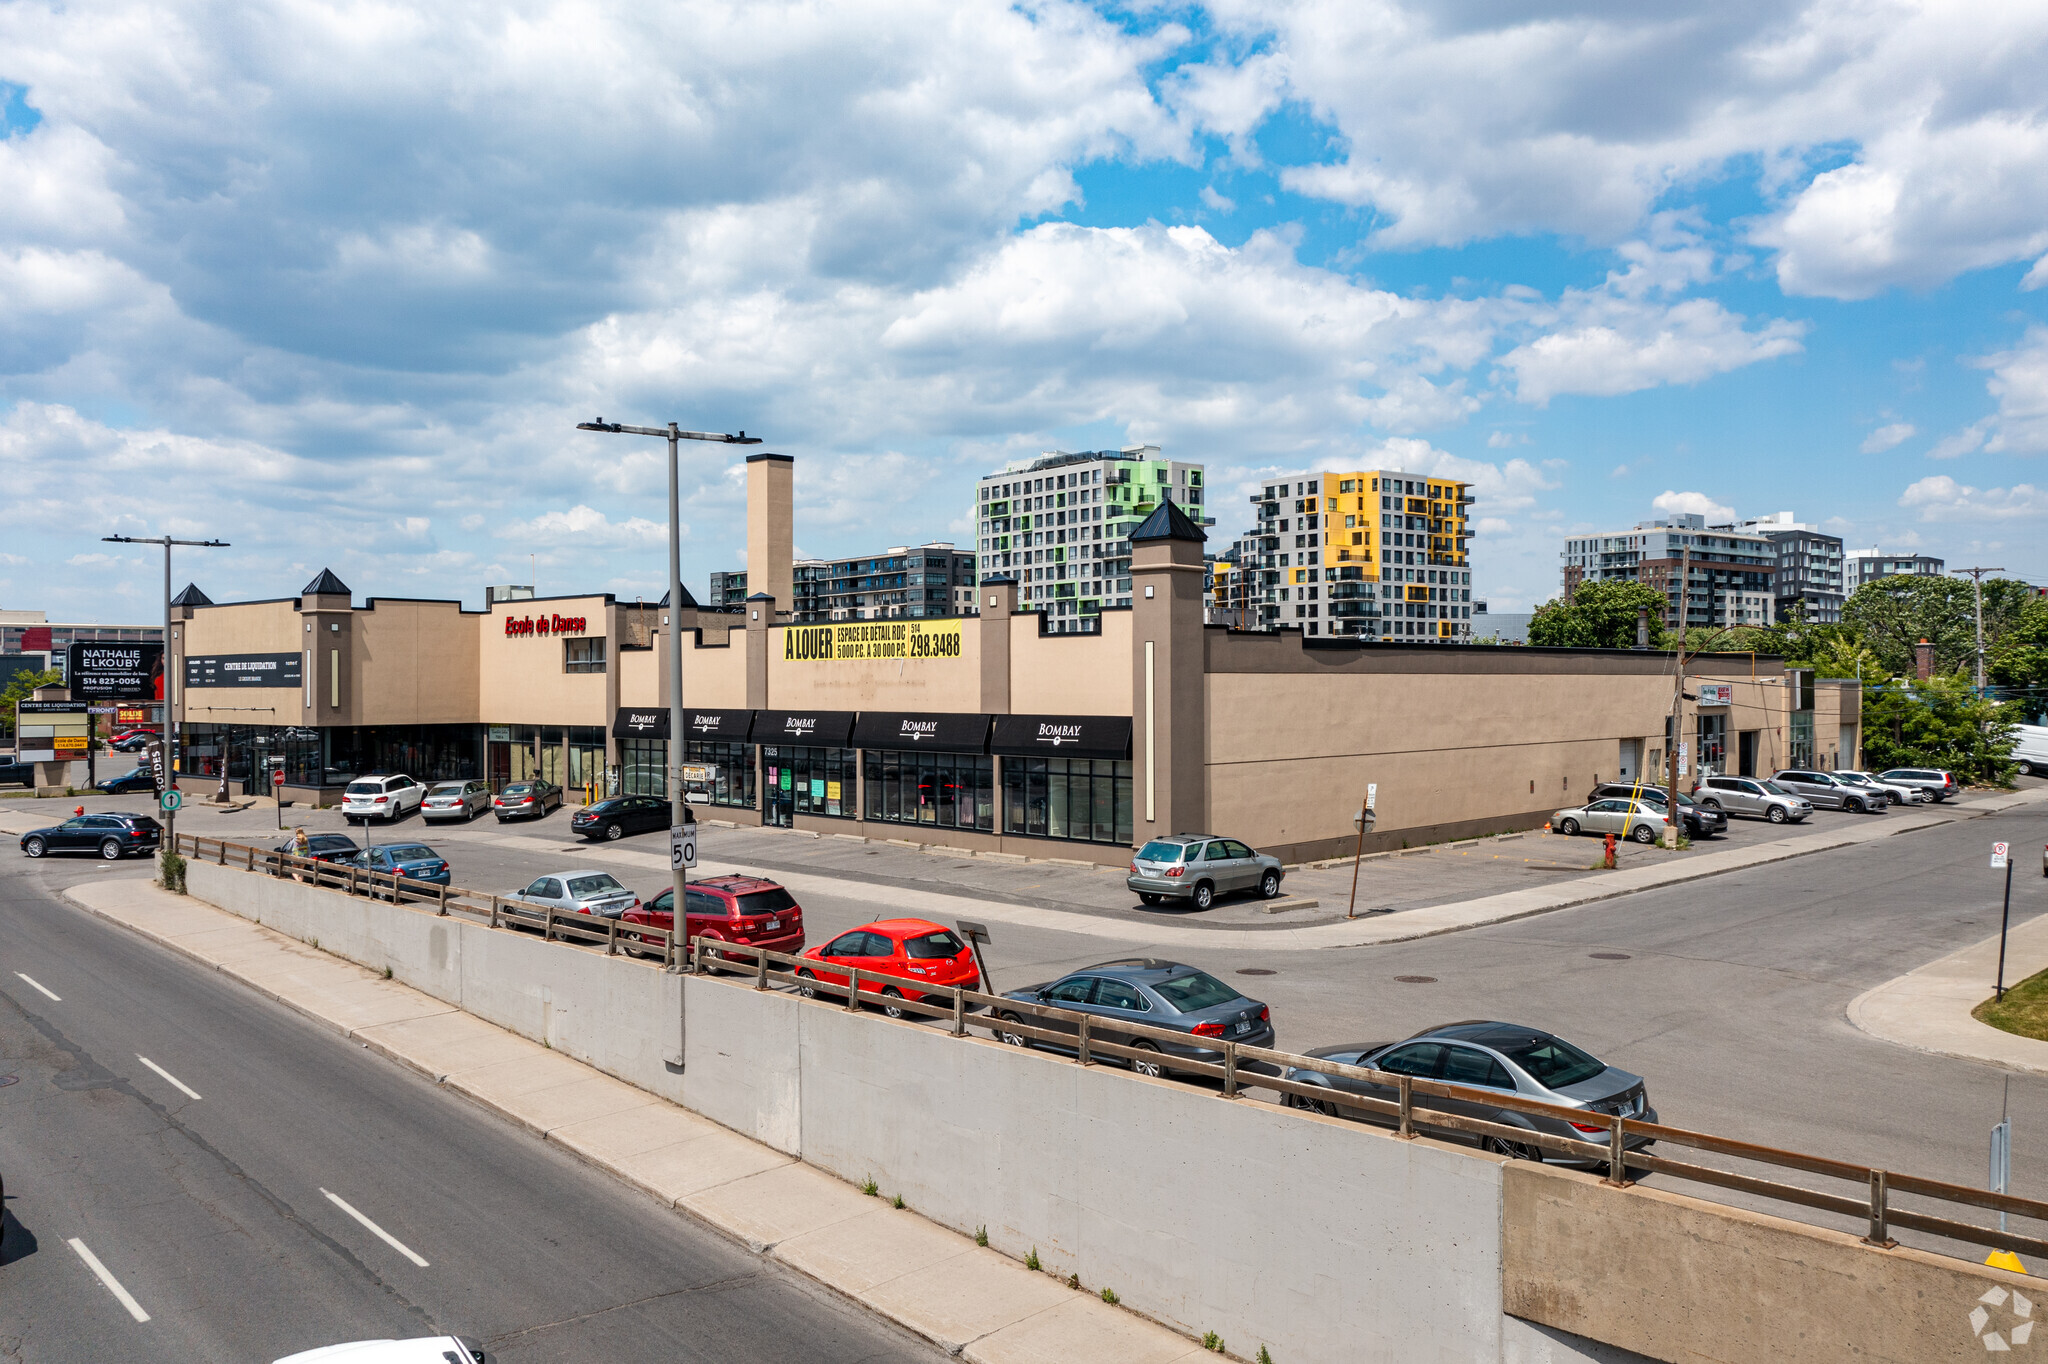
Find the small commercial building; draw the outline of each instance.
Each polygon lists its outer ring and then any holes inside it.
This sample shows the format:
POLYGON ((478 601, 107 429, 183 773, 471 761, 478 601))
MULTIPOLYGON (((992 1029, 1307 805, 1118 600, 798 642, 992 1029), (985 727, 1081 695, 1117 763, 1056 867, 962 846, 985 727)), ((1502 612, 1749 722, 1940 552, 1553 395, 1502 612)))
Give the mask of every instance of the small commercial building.
MULTIPOLYGON (((603 594, 494 602, 482 612, 452 602, 374 599, 355 605, 347 586, 325 571, 294 598, 179 608, 173 624, 187 767, 255 782, 280 769, 294 798, 329 799, 357 771, 405 771, 420 778, 540 776, 569 786, 667 794, 668 629, 682 631, 688 762, 710 769, 698 785, 705 818, 1122 864, 1132 846, 1160 833, 1227 832, 1292 860, 1349 853, 1366 787, 1376 786, 1378 822, 1366 850, 1531 827, 1599 781, 1661 774, 1675 746, 1686 785, 1703 770, 1766 774, 1782 766, 1851 763, 1859 742, 1859 691, 1747 655, 1691 660, 1680 695, 1674 656, 1660 652, 1478 647, 1239 630, 1205 621, 1204 533, 1173 500, 1132 531, 1129 606, 1102 606, 1099 631, 1063 632, 1051 612, 1025 609, 1015 577, 979 583, 975 616, 806 624, 789 619, 774 593, 755 592, 739 611, 622 602, 603 594)), ((791 461, 769 454, 749 460, 749 581, 790 586, 791 461)))

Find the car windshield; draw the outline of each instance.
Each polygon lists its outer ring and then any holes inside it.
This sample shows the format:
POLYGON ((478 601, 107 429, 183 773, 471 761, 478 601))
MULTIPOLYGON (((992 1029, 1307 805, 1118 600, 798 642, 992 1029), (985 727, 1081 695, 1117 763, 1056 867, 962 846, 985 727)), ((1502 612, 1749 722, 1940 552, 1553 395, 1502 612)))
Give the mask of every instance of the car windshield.
POLYGON ((958 955, 963 949, 961 941, 950 932, 942 930, 921 936, 909 938, 904 941, 905 955, 912 959, 927 959, 950 958, 958 955))
POLYGON ((1547 1088, 1560 1089, 1594 1077, 1606 1069, 1604 1064, 1557 1038, 1537 1035, 1496 1047, 1547 1088))
POLYGON ((433 796, 459 796, 463 794, 465 789, 463 783, 443 783, 432 788, 429 794, 433 796))
POLYGON ((574 897, 593 896, 621 891, 625 888, 607 873, 572 878, 567 882, 570 895, 574 897))
POLYGON ((371 795, 382 794, 384 789, 383 784, 378 781, 357 781, 350 784, 347 788, 347 794, 366 794, 371 795))
POLYGON ((1771 780, 1759 780, 1758 785, 1766 792, 1789 797, 1793 794, 1771 780))
POLYGON ((1138 853, 1138 859, 1147 861, 1171 863, 1180 862, 1186 847, 1182 844, 1154 840, 1144 845, 1138 853))
POLYGON ((386 856, 395 861, 437 860, 437 855, 430 849, 424 846, 413 845, 411 846, 395 847, 385 850, 386 856))
POLYGON ((740 914, 744 916, 775 913, 796 908, 796 903, 790 893, 785 889, 779 888, 742 894, 736 897, 740 914))
POLYGON ((1239 992, 1206 973, 1196 971, 1158 984, 1155 989, 1181 1013, 1190 1013, 1222 1005, 1240 997, 1239 992))

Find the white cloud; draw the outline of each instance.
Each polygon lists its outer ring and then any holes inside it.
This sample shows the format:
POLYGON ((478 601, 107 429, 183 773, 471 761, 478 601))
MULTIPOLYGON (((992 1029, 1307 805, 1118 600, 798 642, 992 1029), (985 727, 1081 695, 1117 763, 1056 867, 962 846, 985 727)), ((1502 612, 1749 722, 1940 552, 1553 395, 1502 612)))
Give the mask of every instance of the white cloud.
POLYGON ((1513 376, 1517 398, 1541 407, 1560 394, 1618 395, 1664 385, 1691 384, 1751 364, 1801 351, 1804 324, 1776 319, 1750 331, 1743 318, 1710 299, 1693 299, 1669 305, 1651 305, 1609 295, 1570 293, 1556 311, 1557 328, 1511 350, 1499 363, 1513 376))
POLYGON ((1200 191, 1198 197, 1203 204, 1214 211, 1227 214, 1233 212, 1236 207, 1235 201, 1217 191, 1213 186, 1205 185, 1200 191))
POLYGON ((1952 433, 1938 441, 1928 450, 1928 457, 1937 460, 1951 460, 1973 452, 1984 446, 1987 429, 1993 424, 1989 417, 1952 433))
POLYGON ((1899 422, 1885 425, 1874 430, 1860 445, 1860 451, 1865 454, 1877 454, 1895 447, 1916 434, 1916 427, 1910 423, 1899 422))
POLYGON ((1736 513, 1733 508, 1716 502, 1707 494, 1694 491, 1677 491, 1667 490, 1652 499, 1652 506, 1659 511, 1675 515, 1687 514, 1704 516, 1710 524, 1728 523, 1734 521, 1736 513))
POLYGON ((2009 488, 1982 489, 1962 484, 1945 475, 1925 477, 1909 486, 1899 500, 1899 506, 1917 510, 1922 521, 1959 522, 2026 519, 2048 516, 2048 490, 2022 483, 2009 488))
POLYGON ((630 517, 614 523, 604 513, 585 505, 579 504, 565 511, 551 511, 526 521, 512 523, 494 532, 499 537, 553 547, 569 544, 583 544, 616 547, 665 545, 667 540, 666 525, 638 517, 630 517))
POLYGON ((2048 451, 2048 327, 2031 326, 2017 348, 1986 357, 1976 363, 1993 372, 1985 387, 1999 401, 1995 427, 1984 447, 1987 451, 2029 454, 2048 451))

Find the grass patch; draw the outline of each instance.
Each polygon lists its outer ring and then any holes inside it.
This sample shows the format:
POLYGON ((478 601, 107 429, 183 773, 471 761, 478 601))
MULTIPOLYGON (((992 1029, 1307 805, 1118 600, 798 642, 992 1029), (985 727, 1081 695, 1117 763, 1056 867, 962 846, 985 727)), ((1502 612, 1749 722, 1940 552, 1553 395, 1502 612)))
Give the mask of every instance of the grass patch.
POLYGON ((1972 1010, 1973 1018, 2015 1035, 2048 1041, 2048 971, 2043 971, 2007 988, 2002 1000, 1994 997, 1985 1001, 1972 1010))

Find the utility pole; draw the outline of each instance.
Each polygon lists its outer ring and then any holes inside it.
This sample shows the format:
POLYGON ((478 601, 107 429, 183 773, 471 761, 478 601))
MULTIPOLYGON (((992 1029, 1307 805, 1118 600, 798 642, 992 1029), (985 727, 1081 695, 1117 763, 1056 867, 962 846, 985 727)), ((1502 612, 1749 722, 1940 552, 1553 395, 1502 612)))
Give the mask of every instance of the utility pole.
MULTIPOLYGON (((743 445, 761 444, 761 438, 748 438, 743 430, 738 435, 685 431, 672 421, 665 427, 645 427, 608 423, 601 418, 576 426, 578 430, 651 436, 665 439, 668 444, 668 492, 670 723, 668 751, 668 787, 670 800, 672 840, 688 823, 682 772, 686 759, 687 728, 683 702, 683 658, 679 627, 683 591, 680 562, 679 443, 684 439, 743 445)), ((672 932, 687 933, 685 893, 688 869, 672 856, 672 932)))
POLYGON ((1975 617, 1975 686, 1980 696, 1986 686, 1985 675, 1982 611, 1982 579, 1985 574, 2004 572, 2002 567, 1972 567, 1949 570, 1954 574, 1967 574, 1973 578, 1975 617))
POLYGON ((1678 775, 1678 756, 1681 739, 1686 652, 1689 624, 1689 577, 1690 549, 1686 547, 1681 550, 1681 564, 1679 602, 1679 640, 1674 672, 1674 689, 1669 740, 1667 747, 1668 786, 1666 808, 1668 846, 1675 846, 1679 826, 1678 775))
MULTIPOLYGON (((229 542, 181 540, 167 536, 161 537, 106 536, 102 542, 162 545, 164 553, 163 700, 163 721, 160 740, 163 749, 165 790, 175 787, 178 773, 178 739, 172 617, 172 579, 171 550, 173 546, 204 547, 230 547, 229 542)), ((160 812, 164 817, 165 830, 162 845, 165 852, 176 854, 176 810, 162 809, 160 789, 160 812)), ((224 751, 222 771, 226 771, 224 751)))

